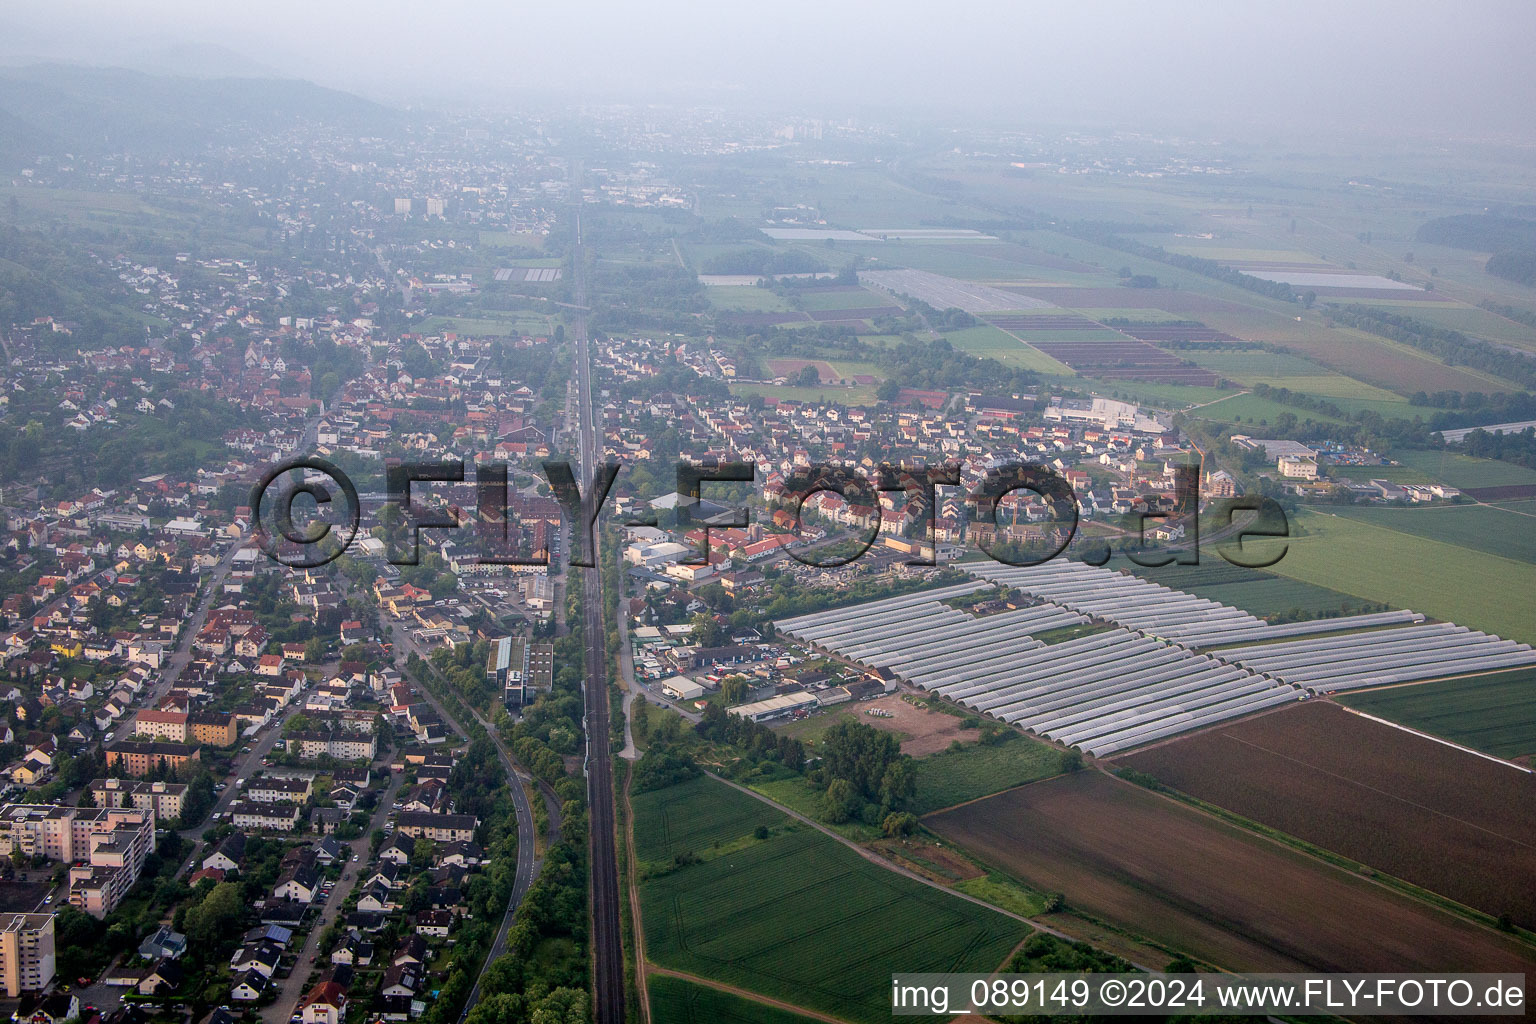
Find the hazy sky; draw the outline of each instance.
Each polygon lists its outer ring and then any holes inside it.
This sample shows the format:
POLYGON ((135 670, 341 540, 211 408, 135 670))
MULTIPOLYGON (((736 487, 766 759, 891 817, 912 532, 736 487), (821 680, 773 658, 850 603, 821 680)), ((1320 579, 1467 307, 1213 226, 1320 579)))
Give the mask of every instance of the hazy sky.
POLYGON ((472 0, 340 2, 301 0, 234 3, 203 0, 55 0, 46 6, 9 4, 0 14, 0 54, 132 64, 177 43, 217 44, 277 71, 387 99, 474 97, 513 101, 530 90, 642 102, 657 99, 805 107, 828 113, 887 105, 940 112, 960 106, 1029 119, 1105 118, 1124 123, 1161 115, 1176 122, 1270 122, 1478 129, 1535 135, 1536 85, 1529 50, 1536 33, 1536 3, 1513 0, 1463 3, 1375 2, 1070 3, 789 0, 768 4, 559 0, 472 0))

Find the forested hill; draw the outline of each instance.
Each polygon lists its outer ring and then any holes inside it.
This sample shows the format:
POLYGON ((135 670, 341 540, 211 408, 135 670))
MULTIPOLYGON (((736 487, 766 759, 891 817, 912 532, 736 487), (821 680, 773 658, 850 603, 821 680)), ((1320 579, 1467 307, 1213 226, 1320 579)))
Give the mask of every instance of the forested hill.
POLYGON ((30 162, 41 153, 92 154, 125 150, 145 156, 172 154, 205 144, 212 133, 228 125, 262 128, 308 120, 329 122, 364 132, 384 130, 396 122, 398 112, 360 97, 291 78, 197 78, 153 75, 122 69, 41 64, 17 68, 0 68, 0 162, 11 168, 30 162))

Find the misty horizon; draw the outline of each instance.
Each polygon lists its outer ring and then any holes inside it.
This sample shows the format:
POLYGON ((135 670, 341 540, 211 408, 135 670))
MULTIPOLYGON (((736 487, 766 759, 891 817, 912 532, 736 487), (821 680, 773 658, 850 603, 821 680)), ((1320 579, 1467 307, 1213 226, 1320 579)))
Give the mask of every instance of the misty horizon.
POLYGON ((1247 137, 1345 132, 1408 138, 1453 128, 1455 135, 1527 139, 1536 83, 1525 72, 1523 44, 1536 28, 1536 10, 1520 4, 1497 4, 1501 16, 1470 19, 1439 6, 1370 4, 1340 11, 1321 4, 1271 5, 1255 10, 1194 3, 1181 15, 1125 4, 1104 4, 1070 12, 987 3, 944 14, 913 4, 821 9, 797 2, 749 18, 677 3, 647 8, 643 18, 615 4, 515 9, 460 3, 431 11, 399 3, 374 5, 364 18, 343 10, 284 2, 254 10, 165 2, 122 9, 91 1, 5 14, 5 63, 59 62, 117 66, 166 75, 300 78, 397 106, 466 104, 491 109, 557 100, 764 109, 803 108, 818 116, 897 113, 938 123, 1063 125, 1089 122, 1112 129, 1213 131, 1247 137))

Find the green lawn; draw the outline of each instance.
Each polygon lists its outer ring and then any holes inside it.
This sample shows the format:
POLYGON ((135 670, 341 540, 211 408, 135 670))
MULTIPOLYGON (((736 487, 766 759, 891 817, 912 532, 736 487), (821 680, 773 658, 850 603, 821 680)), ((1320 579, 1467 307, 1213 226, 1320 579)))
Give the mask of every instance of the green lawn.
POLYGON ((732 801, 760 803, 713 780, 704 781, 731 794, 725 798, 691 783, 671 798, 665 789, 635 807, 637 830, 655 835, 658 827, 650 821, 659 807, 684 804, 683 820, 720 815, 735 823, 730 829, 695 823, 690 833, 739 833, 721 841, 731 852, 645 880, 640 888, 648 957, 657 964, 717 980, 853 1021, 886 1022, 890 1018, 889 977, 895 971, 991 972, 1030 931, 1026 925, 876 865, 822 833, 801 824, 756 841, 745 826, 763 813, 732 807, 732 801))
POLYGON ((910 810, 918 814, 925 814, 1057 774, 1061 770, 1062 752, 1048 744, 1011 732, 1007 740, 995 746, 967 743, 957 750, 946 750, 917 760, 917 791, 910 810))
POLYGON ((1359 710, 1505 758, 1536 754, 1536 670, 1520 670, 1358 693, 1339 698, 1340 702, 1359 710))
POLYGON ((672 977, 657 975, 647 980, 652 1024, 808 1024, 812 1019, 735 995, 672 977))
MULTIPOLYGON (((1335 514, 1306 510, 1293 517, 1293 533, 1302 532, 1288 541, 1288 552, 1271 570, 1279 574, 1450 621, 1525 642, 1536 642, 1536 607, 1524 596, 1536 593, 1536 565, 1440 541, 1414 537, 1335 514)), ((1261 555, 1279 541, 1249 542, 1261 555)))

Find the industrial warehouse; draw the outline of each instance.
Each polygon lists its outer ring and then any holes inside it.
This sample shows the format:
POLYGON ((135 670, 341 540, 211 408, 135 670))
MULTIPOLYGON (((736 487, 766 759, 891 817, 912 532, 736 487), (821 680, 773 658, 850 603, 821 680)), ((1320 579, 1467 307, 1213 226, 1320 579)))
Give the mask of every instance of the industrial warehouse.
POLYGON ((1273 625, 1244 611, 1104 568, 1060 560, 1031 568, 980 564, 971 569, 976 581, 896 598, 786 619, 774 624, 782 634, 1049 739, 1102 757, 1322 693, 1536 664, 1532 647, 1449 623, 1426 623, 1423 615, 1405 609, 1273 625), (979 618, 944 602, 1003 586, 1033 604, 979 618), (1049 644, 1038 636, 1079 626, 1078 635, 1049 644))

